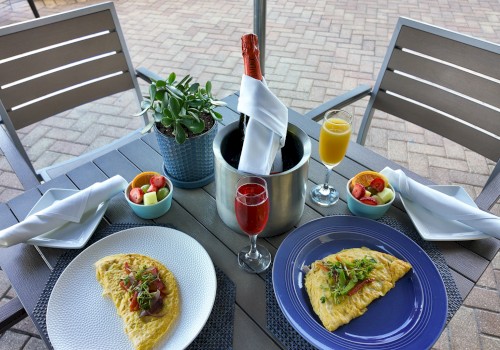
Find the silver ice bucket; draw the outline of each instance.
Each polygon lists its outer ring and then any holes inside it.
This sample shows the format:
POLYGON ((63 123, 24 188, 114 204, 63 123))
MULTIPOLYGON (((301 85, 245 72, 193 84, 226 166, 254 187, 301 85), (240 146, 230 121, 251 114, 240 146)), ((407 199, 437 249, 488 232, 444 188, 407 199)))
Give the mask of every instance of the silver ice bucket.
MULTIPOLYGON (((268 237, 281 234, 292 228, 300 219, 303 213, 306 198, 309 162, 311 151, 311 143, 308 135, 296 126, 288 124, 286 143, 283 152, 285 171, 281 173, 264 176, 268 184, 270 203, 270 214, 267 226, 259 236, 268 237), (289 169, 287 170, 287 162, 289 169)), ((215 171, 216 199, 218 214, 225 224, 238 233, 243 233, 237 222, 234 210, 234 203, 237 180, 247 174, 238 170, 229 163, 231 157, 230 153, 241 152, 241 145, 236 141, 239 136, 238 127, 238 122, 234 122, 220 129, 214 140, 213 147, 215 158, 215 171), (239 146, 239 151, 233 148, 239 146)))

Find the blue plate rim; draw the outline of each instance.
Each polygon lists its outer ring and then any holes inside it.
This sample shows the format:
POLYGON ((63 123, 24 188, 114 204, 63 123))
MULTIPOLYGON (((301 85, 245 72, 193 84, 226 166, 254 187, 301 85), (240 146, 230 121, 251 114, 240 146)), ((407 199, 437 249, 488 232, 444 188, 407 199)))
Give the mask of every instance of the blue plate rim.
MULTIPOLYGON (((434 263, 423 249, 408 237, 395 229, 382 223, 369 219, 352 216, 344 216, 340 215, 321 218, 311 221, 299 227, 290 233, 281 244, 274 258, 272 277, 273 286, 276 299, 281 310, 292 326, 309 342, 313 345, 321 348, 334 346, 340 349, 393 349, 397 348, 414 349, 430 348, 438 339, 446 323, 447 315, 447 296, 444 283, 434 263), (410 262, 415 267, 411 270, 412 284, 417 291, 420 287, 421 298, 422 309, 415 314, 411 316, 414 327, 408 334, 393 341, 382 342, 378 340, 371 343, 369 339, 365 343, 358 343, 326 330, 318 321, 308 301, 306 305, 298 296, 298 281, 301 273, 294 262, 304 248, 314 240, 325 236, 328 230, 332 235, 332 229, 353 235, 357 239, 374 240, 384 245, 385 251, 410 262), (307 309, 307 315, 304 315, 304 309, 307 309)), ((389 294, 384 297, 389 298, 389 294)))

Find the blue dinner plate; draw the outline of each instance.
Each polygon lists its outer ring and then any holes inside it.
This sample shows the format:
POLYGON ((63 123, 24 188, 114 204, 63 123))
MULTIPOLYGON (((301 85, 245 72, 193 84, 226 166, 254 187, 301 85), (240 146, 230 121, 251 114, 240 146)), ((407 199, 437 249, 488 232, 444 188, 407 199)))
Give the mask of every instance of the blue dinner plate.
POLYGON ((447 297, 445 287, 440 275, 430 258, 416 243, 400 232, 384 224, 365 218, 346 216, 333 216, 315 220, 301 226, 288 235, 279 248, 275 257, 272 274, 274 291, 278 304, 291 325, 309 342, 320 349, 416 349, 420 350, 430 348, 438 339, 444 327, 447 316, 447 297), (363 246, 395 256, 410 263, 413 267, 385 296, 377 299, 370 304, 366 313, 334 331, 330 332, 324 328, 312 308, 305 288, 303 267, 343 249, 363 246))

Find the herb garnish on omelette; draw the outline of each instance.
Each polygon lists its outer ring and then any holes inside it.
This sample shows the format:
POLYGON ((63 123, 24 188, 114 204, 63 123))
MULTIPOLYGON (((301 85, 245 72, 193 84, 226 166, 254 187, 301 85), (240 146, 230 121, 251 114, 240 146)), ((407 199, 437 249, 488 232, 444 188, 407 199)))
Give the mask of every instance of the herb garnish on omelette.
POLYGON ((95 263, 97 279, 104 289, 102 294, 110 297, 124 323, 126 332, 133 344, 135 349, 140 350, 152 349, 173 325, 179 314, 179 293, 177 284, 173 275, 165 266, 155 259, 139 254, 117 254, 102 258, 95 263))
POLYGON ((395 286, 396 281, 405 275, 411 268, 410 264, 393 256, 363 247, 343 250, 337 254, 333 254, 312 263, 310 269, 305 278, 305 285, 313 309, 327 330, 332 331, 358 317, 367 311, 367 306, 374 300, 384 295, 395 286))

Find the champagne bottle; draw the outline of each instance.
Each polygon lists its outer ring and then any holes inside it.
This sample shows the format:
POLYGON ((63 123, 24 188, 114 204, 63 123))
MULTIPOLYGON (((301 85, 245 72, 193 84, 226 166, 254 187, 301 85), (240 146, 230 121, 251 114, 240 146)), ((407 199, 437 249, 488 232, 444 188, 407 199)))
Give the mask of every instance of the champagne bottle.
MULTIPOLYGON (((263 80, 260 63, 260 53, 257 35, 250 33, 242 36, 242 54, 243 58, 244 74, 258 80, 263 80)), ((246 129, 250 116, 240 112, 239 127, 239 131, 242 143, 244 141, 246 129)), ((272 166, 271 173, 278 173, 283 171, 283 161, 281 151, 279 148, 272 166)))
MULTIPOLYGON (((258 44, 258 38, 256 34, 250 33, 242 36, 242 54, 243 58, 244 74, 253 78, 257 80, 262 80, 262 76, 260 64, 260 52, 258 44)), ((244 114, 245 113, 240 113, 239 125, 239 129, 242 141, 244 140, 246 126, 250 117, 244 114)))

